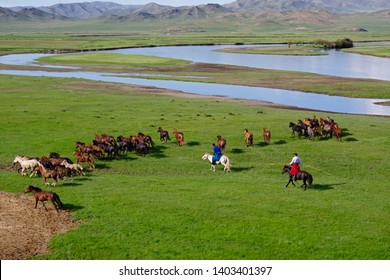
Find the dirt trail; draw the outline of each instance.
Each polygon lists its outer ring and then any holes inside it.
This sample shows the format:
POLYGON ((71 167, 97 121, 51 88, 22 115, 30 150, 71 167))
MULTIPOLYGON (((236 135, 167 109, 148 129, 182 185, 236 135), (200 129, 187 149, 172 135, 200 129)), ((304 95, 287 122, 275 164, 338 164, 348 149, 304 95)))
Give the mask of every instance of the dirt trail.
POLYGON ((48 252, 48 243, 51 237, 55 235, 73 228, 77 227, 78 223, 72 219, 70 211, 61 211, 57 213, 51 202, 46 202, 47 212, 40 202, 35 210, 35 199, 29 194, 20 194, 0 192, 0 260, 17 260, 30 259, 34 256, 46 253, 48 252))

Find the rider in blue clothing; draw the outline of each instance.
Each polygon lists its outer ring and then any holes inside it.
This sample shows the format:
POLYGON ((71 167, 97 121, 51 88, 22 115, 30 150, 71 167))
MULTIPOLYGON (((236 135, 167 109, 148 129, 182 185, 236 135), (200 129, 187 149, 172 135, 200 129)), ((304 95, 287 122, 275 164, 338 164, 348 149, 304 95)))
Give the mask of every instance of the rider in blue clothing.
POLYGON ((222 152, 219 146, 214 143, 212 144, 213 146, 213 156, 212 165, 215 165, 217 161, 219 161, 222 156, 222 152))

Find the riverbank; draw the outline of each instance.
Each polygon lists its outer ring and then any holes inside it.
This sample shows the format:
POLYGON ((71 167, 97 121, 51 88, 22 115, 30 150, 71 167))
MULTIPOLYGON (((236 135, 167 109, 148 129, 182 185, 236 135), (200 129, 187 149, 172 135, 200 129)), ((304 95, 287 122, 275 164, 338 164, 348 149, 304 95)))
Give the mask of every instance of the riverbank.
POLYGON ((137 77, 137 74, 144 74, 143 78, 166 80, 170 80, 238 85, 282 89, 305 92, 317 93, 338 96, 342 96, 360 98, 379 98, 384 99, 389 98, 390 86, 390 82, 371 79, 346 78, 302 72, 261 69, 223 64, 193 63, 184 60, 164 58, 164 63, 160 62, 162 58, 154 57, 149 57, 125 54, 109 53, 91 53, 89 54, 83 54, 55 56, 46 57, 39 59, 40 64, 50 63, 54 65, 58 64, 77 67, 84 71, 118 73, 137 73, 134 75, 128 74, 129 77, 137 77))

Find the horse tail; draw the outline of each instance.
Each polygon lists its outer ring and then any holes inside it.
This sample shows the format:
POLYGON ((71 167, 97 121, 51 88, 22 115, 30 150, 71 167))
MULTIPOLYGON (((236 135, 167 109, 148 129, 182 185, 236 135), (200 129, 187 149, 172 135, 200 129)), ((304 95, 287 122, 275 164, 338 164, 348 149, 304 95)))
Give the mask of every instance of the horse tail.
POLYGON ((309 186, 312 186, 313 181, 313 177, 310 173, 309 175, 308 178, 307 182, 308 180, 309 186))
POLYGON ((59 197, 56 193, 53 194, 54 200, 57 204, 59 209, 64 210, 64 206, 59 197))

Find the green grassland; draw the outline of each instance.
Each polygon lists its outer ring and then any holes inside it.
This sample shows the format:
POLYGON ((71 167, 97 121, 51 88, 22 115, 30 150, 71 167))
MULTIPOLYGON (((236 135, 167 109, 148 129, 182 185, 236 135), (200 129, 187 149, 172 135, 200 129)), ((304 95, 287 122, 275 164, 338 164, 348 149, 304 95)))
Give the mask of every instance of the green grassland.
POLYGON ((227 48, 218 50, 218 51, 225 52, 241 53, 250 54, 258 54, 279 55, 289 55, 306 56, 323 55, 327 55, 319 48, 312 47, 306 46, 270 46, 268 47, 258 47, 236 48, 227 48))
POLYGON ((390 45, 388 44, 382 44, 379 43, 375 44, 367 44, 361 45, 363 44, 358 45, 353 48, 348 49, 344 49, 344 51, 349 52, 362 54, 366 55, 370 55, 382 57, 390 57, 390 45))
POLYGON ((50 243, 50 253, 35 258, 40 259, 240 259, 389 259, 390 206, 388 202, 389 193, 390 157, 388 153, 390 118, 340 114, 330 114, 343 129, 344 135, 341 143, 332 138, 311 140, 291 136, 288 122, 311 116, 326 117, 329 113, 275 109, 227 102, 222 99, 187 98, 163 95, 152 89, 79 80, 36 77, 21 77, 0 75, 1 110, 0 191, 21 193, 30 184, 56 191, 81 225, 77 228, 54 237, 50 243), (72 159, 76 141, 91 143, 95 133, 130 136, 140 132, 151 135, 157 146, 145 157, 130 153, 117 159, 98 160, 95 170, 72 181, 62 181, 55 187, 44 187, 41 178, 22 177, 11 166, 15 155, 43 156, 55 151, 72 159), (314 185, 305 191, 297 187, 284 188, 288 178, 280 173, 283 165, 289 162, 293 152, 298 152, 303 161, 302 168, 314 176, 314 185), (225 154, 233 161, 231 174, 224 174, 220 165, 216 172, 209 171, 210 163, 200 160, 203 154, 209 151, 218 134, 228 140, 225 154), (173 141, 166 144, 159 144, 157 130, 159 125, 170 132, 176 127, 185 134, 187 145, 180 147, 173 141), (254 132, 254 147, 244 145, 244 128, 254 132), (261 132, 264 126, 272 132, 270 146, 263 143, 261 132))
POLYGON ((381 14, 375 15, 362 13, 355 16, 329 15, 329 19, 319 20, 315 17, 306 17, 302 15, 297 21, 287 17, 269 18, 265 16, 233 17, 214 17, 197 19, 179 18, 174 19, 134 20, 109 20, 102 18, 83 20, 64 20, 19 21, 8 19, 0 19, 1 26, 0 35, 0 54, 28 52, 38 52, 50 50, 89 50, 130 47, 172 45, 209 44, 220 44, 291 43, 311 42, 320 39, 332 41, 344 38, 349 38, 355 42, 366 42, 390 40, 389 28, 390 24, 389 17, 381 14), (369 32, 357 32, 355 28, 365 28, 369 32))
MULTIPOLYGON (((20 193, 30 184, 55 191, 80 223, 79 227, 56 236, 49 242, 50 252, 35 259, 128 259, 132 260, 215 259, 323 259, 327 260, 364 259, 389 260, 390 256, 389 161, 389 118, 340 114, 330 114, 344 130, 341 143, 332 138, 311 140, 291 136, 288 122, 312 116, 325 117, 330 113, 279 109, 240 104, 215 97, 210 99, 160 94, 161 90, 71 79, 8 76, 0 74, 0 140, 0 191, 20 193), (72 159, 76 141, 91 143, 96 133, 130 136, 140 132, 151 135, 157 144, 145 158, 132 153, 117 158, 98 160, 95 170, 71 181, 62 181, 55 187, 44 187, 41 178, 21 177, 11 164, 16 155, 44 156, 54 151, 72 159), (305 191, 297 187, 285 187, 287 176, 281 174, 282 166, 290 162, 293 152, 298 152, 303 161, 302 168, 314 176, 314 185, 305 191), (216 172, 211 172, 209 163, 201 160, 203 154, 209 151, 218 134, 227 140, 226 154, 233 161, 231 174, 224 174, 220 165, 216 172), (159 144, 157 130, 159 126, 171 132, 175 127, 184 132, 187 144, 181 148, 173 142, 159 144), (246 128, 254 133, 255 147, 245 147, 244 132, 246 128), (271 145, 263 143, 261 133, 263 126, 271 130, 271 145)), ((82 21, 18 22, 0 20, 0 55, 12 53, 85 50, 168 45, 285 43, 306 42, 318 39, 331 40, 348 37, 355 42, 390 40, 388 17, 360 17, 338 18, 325 24, 272 22, 231 17, 227 20, 213 19, 193 21, 185 20, 118 21, 106 22, 95 19, 82 21), (354 27, 364 27, 370 32, 353 32, 354 27)), ((81 65, 83 69, 117 72, 124 69, 147 74, 156 79, 156 73, 171 75, 184 80, 183 76, 198 76, 197 81, 269 86, 349 96, 388 98, 388 82, 333 78, 310 74, 229 67, 222 70, 217 66, 143 57, 84 54, 87 56, 65 56, 56 62, 81 65)))

